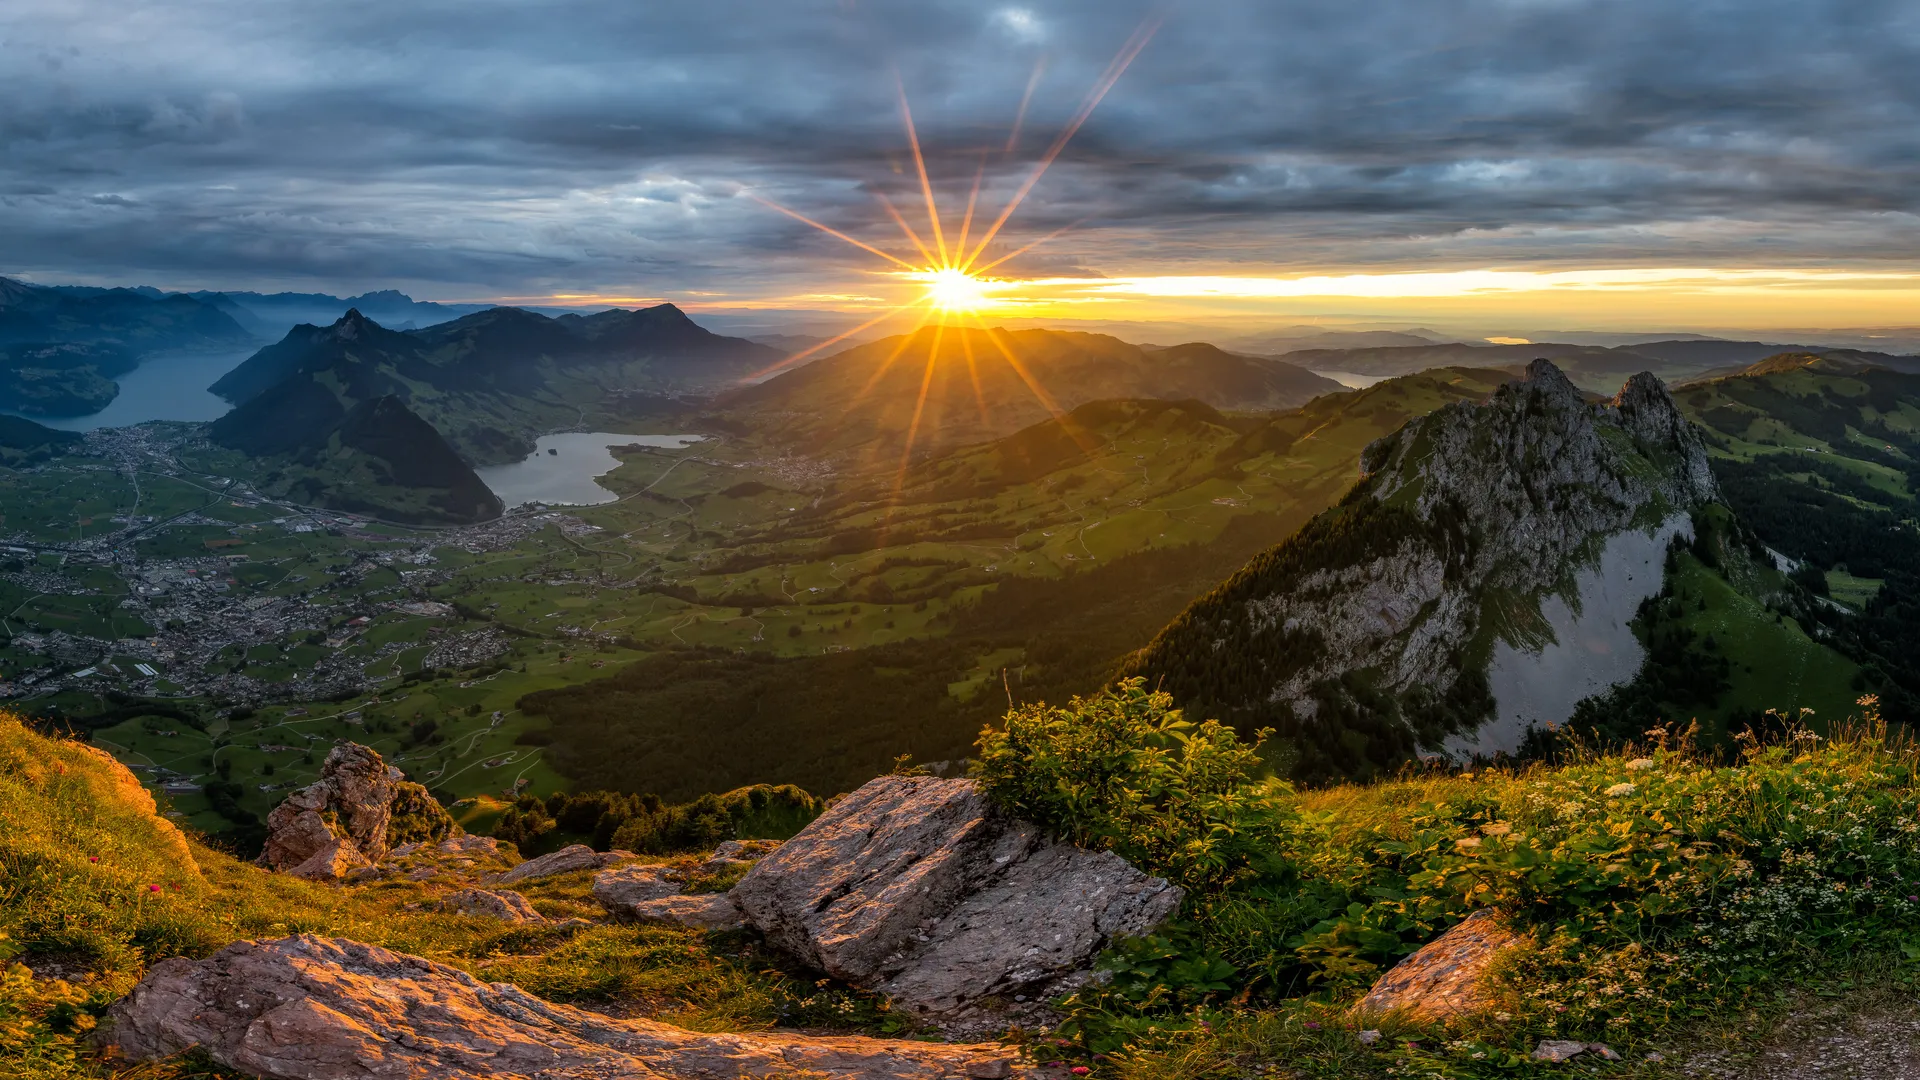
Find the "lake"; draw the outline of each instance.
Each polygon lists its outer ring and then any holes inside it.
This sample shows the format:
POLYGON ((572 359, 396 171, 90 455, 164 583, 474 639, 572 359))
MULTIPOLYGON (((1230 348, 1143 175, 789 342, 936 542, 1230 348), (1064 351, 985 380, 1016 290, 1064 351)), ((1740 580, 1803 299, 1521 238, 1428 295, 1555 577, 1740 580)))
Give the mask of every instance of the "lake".
MULTIPOLYGON (((193 354, 174 354, 145 358, 137 369, 115 379, 121 389, 115 399, 99 412, 77 417, 27 417, 45 426, 61 430, 87 431, 105 427, 122 427, 157 420, 182 421, 207 421, 219 418, 232 407, 205 389, 252 354, 253 348, 243 350, 193 354)), ((23 416, 11 409, 0 408, 0 412, 23 416)))
POLYGON ((620 463, 608 447, 636 445, 677 450, 704 440, 699 435, 641 435, 606 433, 564 433, 539 437, 535 452, 520 462, 476 468, 477 475, 509 508, 534 502, 555 505, 591 505, 615 501, 618 496, 594 481, 618 467, 620 463))
POLYGON ((1394 376, 1385 375, 1368 375, 1342 371, 1311 369, 1313 373, 1333 380, 1350 389, 1365 389, 1394 376))

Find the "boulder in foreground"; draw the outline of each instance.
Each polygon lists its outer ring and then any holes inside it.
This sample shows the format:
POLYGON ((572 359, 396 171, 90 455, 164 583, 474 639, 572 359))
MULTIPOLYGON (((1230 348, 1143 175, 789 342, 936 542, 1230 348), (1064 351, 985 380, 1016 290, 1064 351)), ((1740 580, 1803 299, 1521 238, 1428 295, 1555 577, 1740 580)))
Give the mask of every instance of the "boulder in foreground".
POLYGON ((401 771, 386 764, 376 750, 353 743, 340 743, 329 752, 317 782, 287 797, 267 818, 268 835, 258 863, 276 870, 295 871, 312 880, 333 880, 351 870, 384 860, 395 843, 446 839, 457 829, 449 816, 422 786, 405 780, 401 771))
POLYGON ((825 1038, 770 1034, 730 1035, 691 1032, 651 1021, 614 1019, 541 1000, 508 984, 483 984, 460 970, 353 941, 304 935, 276 940, 237 942, 204 961, 175 958, 156 964, 133 992, 114 1005, 105 1039, 135 1061, 154 1060, 198 1046, 221 1065, 270 1080, 634 1080, 658 1076, 702 1080, 810 1075, 836 1080, 929 1080, 1006 1077, 1015 1055, 995 1045, 947 1045, 853 1037, 825 1038))
POLYGON ((1112 853, 1086 850, 1048 838, 1040 827, 1005 816, 971 780, 891 776, 872 780, 759 862, 729 894, 747 918, 774 944, 830 975, 887 995, 899 1006, 952 1032, 988 1032, 1038 1015, 1045 999, 1070 991, 1088 980, 1094 958, 1114 939, 1144 934, 1179 910, 1183 892, 1165 880, 1147 875, 1112 853))
POLYGON ((587 869, 599 869, 633 857, 633 853, 622 851, 598 852, 586 845, 575 844, 515 865, 495 879, 495 884, 507 884, 587 869))
POLYGON ((1379 1015, 1395 1013, 1412 1022, 1441 1023, 1490 1010, 1496 1004, 1482 983, 1490 966, 1500 953, 1522 939, 1494 910, 1481 909, 1407 957, 1381 977, 1354 1009, 1361 1014, 1379 1015))

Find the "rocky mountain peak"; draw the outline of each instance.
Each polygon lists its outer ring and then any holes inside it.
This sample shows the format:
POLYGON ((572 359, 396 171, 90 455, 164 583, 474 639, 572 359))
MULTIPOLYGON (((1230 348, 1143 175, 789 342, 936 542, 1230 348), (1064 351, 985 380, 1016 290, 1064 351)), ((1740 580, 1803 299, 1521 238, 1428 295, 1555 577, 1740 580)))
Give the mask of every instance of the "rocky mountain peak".
MULTIPOLYGON (((1459 401, 1412 420, 1365 449, 1361 482, 1348 498, 1195 603, 1128 664, 1131 672, 1159 681, 1188 708, 1295 735, 1338 719, 1367 732, 1376 759, 1387 759, 1475 728, 1496 710, 1486 665, 1495 642, 1539 621, 1527 613, 1570 587, 1578 570, 1592 562, 1613 536, 1664 526, 1718 496, 1703 443, 1656 377, 1634 375, 1612 401, 1590 402, 1556 365, 1542 358, 1482 403, 1459 401)), ((1327 764, 1329 772, 1351 769, 1348 761, 1327 764)))
POLYGON ((351 308, 329 328, 331 333, 336 339, 344 341, 355 341, 361 339, 368 331, 369 327, 378 326, 364 316, 357 308, 351 308))

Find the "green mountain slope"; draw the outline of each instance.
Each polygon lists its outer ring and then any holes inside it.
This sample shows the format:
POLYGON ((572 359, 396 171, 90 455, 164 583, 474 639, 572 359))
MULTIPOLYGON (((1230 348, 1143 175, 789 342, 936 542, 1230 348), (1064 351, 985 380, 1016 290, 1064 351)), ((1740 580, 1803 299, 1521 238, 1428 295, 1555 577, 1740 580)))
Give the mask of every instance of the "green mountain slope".
MULTIPOLYGON (((837 791, 904 752, 929 761, 965 756, 974 734, 1015 700, 1057 700, 1096 689, 1113 675, 1115 659, 1144 644, 1183 607, 1253 555, 1285 538, 1350 487, 1363 447, 1413 417, 1452 402, 1485 398, 1504 375, 1452 369, 1316 399, 1305 409, 1265 416, 1231 416, 1195 402, 1098 401, 995 442, 953 450, 898 475, 893 469, 839 479, 817 504, 800 504, 791 491, 734 489, 701 498, 694 479, 652 490, 664 525, 628 534, 661 539, 623 549, 661 560, 661 599, 620 624, 622 632, 675 649, 697 644, 714 650, 696 657, 673 650, 636 662, 616 676, 527 696, 521 708, 550 722, 550 758, 580 786, 656 790, 676 797, 746 774, 837 791)), ((511 604, 517 594, 505 585, 475 598, 511 604)), ((619 510, 583 514, 611 524, 619 510)))
POLYGON ((1104 335, 1043 330, 979 330, 943 326, 861 345, 721 398, 716 405, 739 422, 815 453, 858 451, 868 462, 896 464, 909 445, 923 453, 999 438, 1091 401, 1126 398, 1198 401, 1218 409, 1290 409, 1319 395, 1343 390, 1338 383, 1289 364, 1237 355, 1200 343, 1150 351, 1104 335))
POLYGON ((12 468, 26 467, 43 462, 79 444, 83 437, 77 433, 55 430, 19 417, 0 415, 0 465, 12 468))
POLYGON ((434 428, 393 395, 354 400, 310 379, 289 379, 209 425, 209 440, 248 457, 241 470, 254 474, 262 491, 310 504, 414 524, 467 523, 499 516, 502 504, 434 428))
POLYGON ((1837 647, 1862 666, 1861 686, 1882 696, 1888 717, 1911 723, 1920 718, 1920 504, 1920 375, 1884 370, 1869 360, 1786 353, 1750 367, 1745 373, 1684 386, 1676 392, 1682 408, 1704 425, 1727 503, 1767 546, 1800 564, 1793 579, 1816 593, 1831 594, 1834 603, 1808 605, 1801 617, 1823 628, 1837 647))

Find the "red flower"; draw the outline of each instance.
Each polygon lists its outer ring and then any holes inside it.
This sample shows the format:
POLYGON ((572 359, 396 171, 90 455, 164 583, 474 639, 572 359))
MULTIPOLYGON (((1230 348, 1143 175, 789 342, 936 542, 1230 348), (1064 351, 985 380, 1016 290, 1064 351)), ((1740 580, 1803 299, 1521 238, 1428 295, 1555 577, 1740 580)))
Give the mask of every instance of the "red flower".
POLYGON ((1086 1076, 1091 1072, 1090 1068, 1083 1066, 1075 1066, 1069 1071, 1076 1076, 1086 1076))
POLYGON ((150 892, 157 893, 162 891, 162 887, 158 884, 150 884, 148 888, 150 892))

